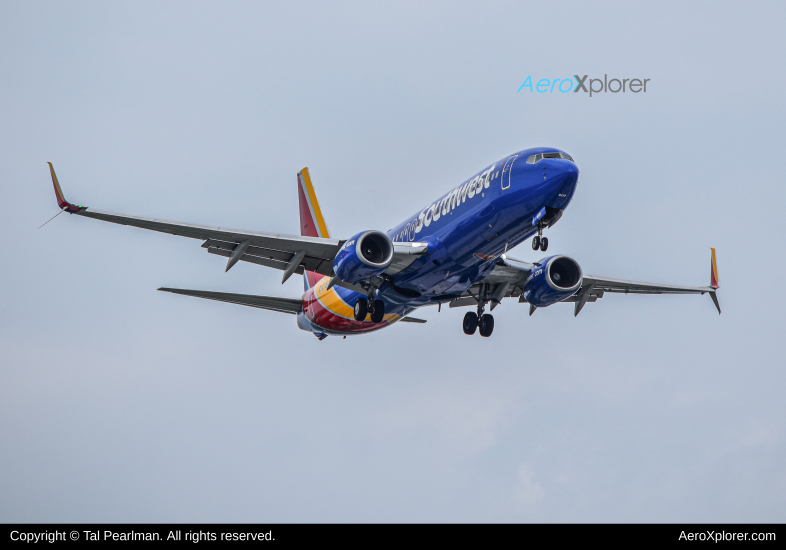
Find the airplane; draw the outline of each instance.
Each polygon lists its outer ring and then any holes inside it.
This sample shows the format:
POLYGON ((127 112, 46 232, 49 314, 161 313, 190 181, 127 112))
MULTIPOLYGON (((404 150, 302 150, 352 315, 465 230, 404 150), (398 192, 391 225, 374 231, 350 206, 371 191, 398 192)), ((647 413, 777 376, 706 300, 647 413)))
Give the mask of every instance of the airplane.
POLYGON ((212 227, 110 213, 70 203, 64 197, 52 163, 48 163, 60 212, 202 240, 207 253, 227 258, 226 272, 240 260, 283 271, 282 284, 295 274, 303 275, 304 293, 300 298, 266 296, 159 287, 160 291, 232 303, 295 315, 298 327, 322 340, 329 335, 343 336, 369 333, 400 322, 426 323, 409 315, 420 307, 447 304, 450 308, 475 306, 463 318, 463 333, 490 337, 494 328, 494 317, 489 313, 507 297, 529 304, 529 314, 559 302, 574 302, 574 316, 607 293, 660 294, 709 294, 720 315, 717 293, 719 286, 715 249, 711 248, 711 285, 698 287, 630 281, 584 274, 578 262, 559 253, 531 263, 508 257, 507 251, 532 237, 532 250, 546 252, 550 243, 543 232, 559 221, 577 189, 579 170, 573 158, 557 148, 542 147, 523 150, 493 162, 389 231, 363 230, 346 239, 331 238, 307 168, 297 173, 301 236, 212 227))

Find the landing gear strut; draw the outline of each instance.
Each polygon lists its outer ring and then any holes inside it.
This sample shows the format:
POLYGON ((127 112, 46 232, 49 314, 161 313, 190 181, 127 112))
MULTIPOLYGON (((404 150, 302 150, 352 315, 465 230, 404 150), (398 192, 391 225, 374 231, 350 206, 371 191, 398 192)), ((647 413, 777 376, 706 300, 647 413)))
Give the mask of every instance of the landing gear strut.
POLYGON ((478 328, 482 337, 488 337, 492 334, 494 326, 494 317, 490 314, 484 314, 485 309, 485 305, 488 301, 484 295, 487 289, 485 284, 478 297, 478 302, 477 313, 473 312, 467 312, 464 317, 463 324, 463 330, 465 334, 470 335, 474 334, 478 328))

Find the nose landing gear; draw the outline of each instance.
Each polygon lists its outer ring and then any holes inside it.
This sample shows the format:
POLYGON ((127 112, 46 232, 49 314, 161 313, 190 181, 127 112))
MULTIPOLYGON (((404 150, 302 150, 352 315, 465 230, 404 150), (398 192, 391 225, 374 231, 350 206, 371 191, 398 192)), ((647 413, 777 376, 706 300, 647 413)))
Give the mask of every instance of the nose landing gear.
POLYGON ((553 226, 562 216, 563 210, 546 206, 542 211, 545 210, 545 212, 537 223, 538 234, 533 238, 532 243, 533 250, 537 250, 539 249, 544 252, 548 249, 548 238, 542 236, 543 229, 553 226))
POLYGON ((532 245, 532 250, 537 250, 539 249, 544 252, 548 249, 548 237, 542 237, 542 229, 539 228, 538 235, 533 238, 532 245))

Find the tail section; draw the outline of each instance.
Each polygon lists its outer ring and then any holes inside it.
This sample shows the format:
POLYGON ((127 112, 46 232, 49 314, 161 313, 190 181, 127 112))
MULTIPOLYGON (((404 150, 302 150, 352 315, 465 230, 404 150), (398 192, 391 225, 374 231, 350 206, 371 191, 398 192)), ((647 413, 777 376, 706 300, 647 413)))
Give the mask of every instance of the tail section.
POLYGON ((329 238, 329 233, 326 225, 308 172, 308 168, 303 168, 298 174, 298 189, 300 213, 301 231, 302 236, 329 238))
MULTIPOLYGON (((316 196, 307 167, 305 167, 297 174, 301 235, 315 237, 329 238, 329 232, 316 196)), ((307 289, 315 285, 323 276, 317 273, 308 271, 304 271, 304 280, 305 288, 307 289)))

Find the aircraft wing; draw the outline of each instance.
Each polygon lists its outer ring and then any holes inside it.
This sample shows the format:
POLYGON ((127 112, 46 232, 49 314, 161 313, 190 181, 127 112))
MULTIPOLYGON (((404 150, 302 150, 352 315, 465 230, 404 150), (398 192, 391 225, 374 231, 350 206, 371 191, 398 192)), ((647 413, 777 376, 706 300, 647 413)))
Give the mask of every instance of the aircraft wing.
MULTIPOLYGON (((632 294, 700 294, 709 293, 720 315, 721 311, 716 294, 717 288, 710 286, 699 287, 662 284, 599 277, 592 275, 584 275, 581 288, 575 294, 563 301, 570 302, 575 302, 574 316, 578 314, 587 302, 593 302, 602 297, 606 292, 632 294)), ((714 263, 714 248, 713 250, 713 265, 714 263)))
MULTIPOLYGON (((240 260, 284 271, 282 283, 295 273, 301 274, 306 270, 333 277, 333 261, 344 241, 336 239, 258 232, 175 222, 158 219, 112 213, 72 204, 65 200, 52 164, 48 162, 59 207, 69 213, 89 218, 202 240, 202 246, 209 253, 228 258, 226 272, 240 260)), ((407 267, 428 249, 426 243, 394 243, 394 259, 386 273, 393 274, 407 267)))
MULTIPOLYGON (((575 303, 574 316, 578 314, 587 302, 594 302, 606 293, 645 294, 709 294, 719 313, 721 312, 716 293, 719 286, 718 282, 717 267, 714 248, 712 248, 710 286, 687 286, 653 283, 584 275, 578 292, 562 301, 575 303)), ((450 307, 457 307, 477 305, 479 295, 490 301, 492 311, 504 297, 519 297, 519 302, 527 302, 522 295, 522 287, 532 269, 538 265, 508 258, 503 255, 498 259, 493 271, 483 279, 468 289, 465 294, 450 302, 450 307)))
POLYGON ((229 258, 226 269, 230 269, 238 261, 244 261, 275 268, 285 271, 285 280, 293 273, 302 273, 304 269, 327 275, 333 275, 333 260, 343 241, 333 239, 248 231, 175 222, 158 219, 112 213, 72 204, 65 200, 54 170, 50 162, 49 164, 53 183, 59 207, 64 211, 84 217, 202 240, 207 252, 229 258))
POLYGON ((592 275, 584 275, 582 283, 582 288, 589 286, 606 292, 648 294, 702 294, 706 292, 713 292, 716 290, 711 287, 700 287, 684 286, 660 284, 641 282, 619 279, 603 278, 592 275))

